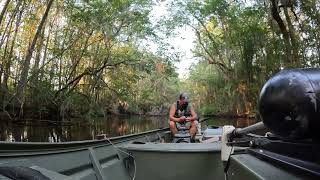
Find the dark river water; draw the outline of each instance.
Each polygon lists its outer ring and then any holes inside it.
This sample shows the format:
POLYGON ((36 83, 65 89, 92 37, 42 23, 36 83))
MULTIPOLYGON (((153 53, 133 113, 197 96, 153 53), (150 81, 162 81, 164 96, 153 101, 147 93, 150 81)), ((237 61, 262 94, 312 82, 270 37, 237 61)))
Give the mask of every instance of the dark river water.
MULTIPOLYGON (((45 142, 63 142, 68 141, 91 140, 95 139, 98 134, 105 134, 109 137, 119 136, 124 135, 142 132, 168 126, 168 121, 167 116, 115 116, 108 116, 104 118, 96 118, 89 121, 80 119, 73 119, 69 122, 57 123, 53 121, 43 120, 22 120, 14 122, 10 121, 0 123, 0 141, 45 142)), ((204 125, 232 125, 236 127, 246 127, 257 122, 253 119, 222 119, 212 118, 201 124, 204 125)))

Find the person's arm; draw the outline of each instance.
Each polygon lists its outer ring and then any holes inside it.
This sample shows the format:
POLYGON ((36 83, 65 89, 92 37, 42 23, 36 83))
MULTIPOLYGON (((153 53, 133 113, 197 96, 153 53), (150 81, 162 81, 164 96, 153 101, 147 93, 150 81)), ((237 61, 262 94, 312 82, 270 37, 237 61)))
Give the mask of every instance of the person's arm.
POLYGON ((183 116, 179 118, 174 117, 176 110, 176 108, 174 104, 170 107, 169 116, 170 121, 177 122, 182 122, 186 119, 185 116, 183 116))
POLYGON ((186 121, 192 121, 197 120, 197 115, 192 107, 193 106, 190 106, 190 110, 191 116, 186 119, 186 121))

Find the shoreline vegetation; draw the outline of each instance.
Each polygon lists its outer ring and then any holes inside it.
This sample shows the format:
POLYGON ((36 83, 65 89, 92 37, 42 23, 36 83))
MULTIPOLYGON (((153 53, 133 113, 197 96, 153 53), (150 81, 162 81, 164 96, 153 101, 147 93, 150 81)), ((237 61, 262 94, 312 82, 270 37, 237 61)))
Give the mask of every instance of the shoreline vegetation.
MULTIPOLYGON (((50 122, 51 120, 52 122, 65 121, 58 116, 54 116, 52 115, 56 113, 49 112, 51 113, 44 113, 40 114, 33 112, 32 111, 33 108, 30 108, 31 111, 29 111, 24 110, 25 112, 23 117, 16 117, 12 116, 9 112, 0 112, 0 119, 1 121, 10 120, 15 122, 19 122, 19 118, 20 119, 43 122, 46 121, 50 122)), ((125 112, 112 112, 108 111, 103 114, 96 114, 91 118, 97 117, 101 117, 113 115, 114 116, 142 116, 146 117, 159 116, 159 117, 164 116, 162 117, 168 116, 168 112, 156 113, 155 114, 150 112, 145 113, 125 112)), ((208 114, 204 115, 200 114, 199 115, 200 118, 205 117, 216 118, 220 118, 235 119, 242 118, 253 119, 257 117, 253 114, 244 114, 240 115, 224 113, 220 113, 222 114, 208 114)), ((80 118, 86 118, 86 116, 84 115, 78 114, 78 116, 71 116, 65 117, 65 119, 80 118)))
POLYGON ((144 114, 155 115, 166 114, 170 105, 178 98, 178 94, 183 91, 189 93, 192 104, 199 114, 230 117, 255 117, 260 90, 266 80, 283 69, 295 68, 320 67, 320 1, 291 1, 238 1, 216 0, 201 1, 187 0, 161 1, 139 0, 104 1, 100 0, 81 1, 67 0, 60 1, 54 0, 31 1, 27 0, 2 0, 0 4, 0 113, 1 119, 53 119, 61 121, 74 117, 80 117, 87 119, 108 114, 144 114), (185 30, 192 28, 194 40, 190 51, 193 59, 187 59, 184 52, 167 41, 177 38, 183 39, 179 30, 185 30), (194 62, 187 71, 188 75, 182 79, 178 77, 176 64, 184 59, 194 62), (158 6, 166 7, 166 12, 160 17, 155 13, 158 6))

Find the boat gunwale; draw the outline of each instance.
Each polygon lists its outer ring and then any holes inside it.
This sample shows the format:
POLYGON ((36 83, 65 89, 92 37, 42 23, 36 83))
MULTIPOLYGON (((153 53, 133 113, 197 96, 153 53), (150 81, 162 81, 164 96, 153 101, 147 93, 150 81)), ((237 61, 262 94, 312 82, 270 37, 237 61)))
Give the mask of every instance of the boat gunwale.
POLYGON ((163 128, 159 129, 156 129, 139 133, 115 137, 111 137, 107 139, 97 140, 74 141, 64 142, 51 143, 47 142, 14 142, 0 141, 0 146, 1 148, 0 153, 0 157, 21 156, 43 155, 50 154, 57 154, 61 153, 70 152, 81 151, 86 150, 91 147, 96 148, 107 146, 111 145, 110 141, 115 144, 123 143, 129 141, 141 138, 146 135, 153 134, 160 132, 165 132, 169 130, 169 128, 163 128))

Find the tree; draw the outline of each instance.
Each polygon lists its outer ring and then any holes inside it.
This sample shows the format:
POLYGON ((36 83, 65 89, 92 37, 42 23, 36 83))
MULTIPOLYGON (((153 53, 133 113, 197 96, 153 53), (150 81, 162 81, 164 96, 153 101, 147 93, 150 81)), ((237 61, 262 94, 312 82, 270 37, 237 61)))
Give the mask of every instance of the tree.
POLYGON ((22 106, 24 100, 22 99, 24 91, 25 86, 27 82, 28 74, 30 67, 30 61, 32 57, 32 55, 34 51, 35 46, 40 35, 44 25, 47 18, 52 5, 54 0, 49 0, 45 11, 37 28, 36 34, 34 36, 30 46, 27 52, 23 65, 20 77, 20 81, 19 81, 16 93, 16 97, 15 98, 20 106, 22 106))

